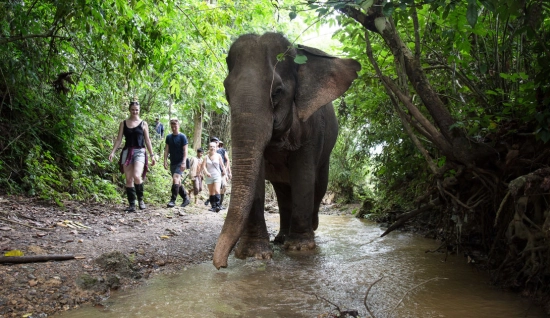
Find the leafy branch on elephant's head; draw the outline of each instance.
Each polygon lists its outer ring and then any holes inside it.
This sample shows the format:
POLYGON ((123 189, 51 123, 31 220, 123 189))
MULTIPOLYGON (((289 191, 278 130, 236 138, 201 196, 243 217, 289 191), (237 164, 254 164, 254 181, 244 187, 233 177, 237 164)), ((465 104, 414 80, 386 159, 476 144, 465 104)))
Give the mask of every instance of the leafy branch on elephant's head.
MULTIPOLYGON (((307 60, 307 56, 303 55, 297 54, 294 59, 294 62, 297 64, 305 64, 307 60)), ((285 53, 281 53, 277 55, 277 61, 279 62, 283 61, 286 57, 287 56, 285 53)))
POLYGON ((307 56, 303 55, 300 55, 298 53, 294 59, 294 62, 297 64, 305 64, 307 60, 307 56))
MULTIPOLYGON (((292 44, 294 45, 289 46, 286 51, 281 53, 276 56, 277 62, 282 62, 287 56, 291 56, 287 53, 289 53, 291 49, 298 49, 298 45, 296 44, 292 44)), ((297 64, 305 64, 307 60, 307 56, 300 54, 297 53, 293 60, 297 64)))
MULTIPOLYGON (((287 56, 292 56, 288 53, 294 48, 295 49, 299 48, 297 44, 293 43, 292 45, 288 46, 286 51, 278 54, 277 55, 276 57, 277 61, 274 66, 274 69, 276 69, 278 63, 284 61, 287 56)), ((307 56, 303 55, 301 55, 297 53, 293 59, 294 63, 299 64, 305 64, 307 60, 307 56)), ((270 92, 271 97, 272 95, 273 83, 275 79, 275 72, 273 72, 272 83, 271 82, 270 92)))

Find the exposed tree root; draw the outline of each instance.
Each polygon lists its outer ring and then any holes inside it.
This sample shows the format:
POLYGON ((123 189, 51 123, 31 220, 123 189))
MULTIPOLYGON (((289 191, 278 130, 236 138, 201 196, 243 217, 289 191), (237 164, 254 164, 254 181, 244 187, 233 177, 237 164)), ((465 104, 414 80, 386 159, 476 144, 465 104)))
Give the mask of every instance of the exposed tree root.
POLYGON ((509 192, 515 204, 511 206, 513 212, 511 220, 508 222, 505 237, 508 247, 506 257, 497 270, 493 274, 495 279, 504 281, 506 285, 515 288, 528 287, 522 291, 530 294, 536 291, 546 293, 550 292, 549 288, 550 270, 550 168, 543 168, 517 178, 509 182, 509 192))
POLYGON ((384 236, 414 219, 421 222, 420 226, 431 233, 433 237, 441 240, 442 244, 438 249, 449 253, 461 253, 468 257, 468 262, 476 263, 491 271, 494 282, 498 285, 520 291, 525 295, 534 296, 550 304, 550 169, 547 165, 550 161, 550 151, 542 146, 542 150, 538 150, 532 142, 526 142, 524 146, 510 148, 519 151, 515 156, 500 155, 501 161, 495 166, 488 162, 487 167, 473 166, 451 176, 437 176, 432 185, 415 203, 419 205, 416 209, 401 214, 381 236, 384 236))
POLYGON ((399 216, 397 219, 381 236, 382 237, 386 235, 396 229, 402 226, 409 220, 419 215, 424 212, 428 211, 441 204, 440 199, 436 199, 431 201, 423 206, 415 210, 411 211, 410 211, 399 216))

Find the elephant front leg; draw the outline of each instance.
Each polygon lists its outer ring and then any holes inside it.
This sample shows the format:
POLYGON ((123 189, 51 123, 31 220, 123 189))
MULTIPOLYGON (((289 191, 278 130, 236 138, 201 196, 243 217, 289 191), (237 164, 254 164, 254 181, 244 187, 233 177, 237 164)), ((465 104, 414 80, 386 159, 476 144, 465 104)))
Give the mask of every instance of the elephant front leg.
POLYGON ((257 259, 272 259, 273 251, 270 245, 268 233, 264 215, 265 193, 265 181, 263 169, 262 170, 255 187, 256 190, 254 196, 252 207, 244 230, 235 249, 235 255, 237 258, 244 259, 248 257, 254 257, 257 259))
POLYGON ((269 236, 265 222, 263 204, 263 199, 261 203, 255 200, 249 218, 248 223, 235 249, 235 255, 237 258, 244 259, 248 257, 254 257, 257 259, 272 259, 273 251, 270 245, 269 236))
MULTIPOLYGON (((294 165, 299 168, 294 171, 291 175, 291 184, 292 212, 290 218, 290 229, 284 243, 284 248, 291 250, 313 250, 316 246, 314 236, 313 218, 314 206, 315 180, 314 166, 313 162, 301 163, 294 165)), ((301 160, 305 159, 309 159, 308 156, 302 156, 301 160)))
POLYGON ((274 239, 274 244, 284 244, 287 236, 288 236, 290 229, 291 216, 292 208, 291 189, 289 183, 278 183, 272 182, 273 187, 275 191, 279 208, 280 224, 279 232, 274 239))
POLYGON ((314 238, 314 232, 313 231, 306 233, 290 233, 287 237, 284 244, 284 248, 288 250, 313 250, 316 246, 314 238))

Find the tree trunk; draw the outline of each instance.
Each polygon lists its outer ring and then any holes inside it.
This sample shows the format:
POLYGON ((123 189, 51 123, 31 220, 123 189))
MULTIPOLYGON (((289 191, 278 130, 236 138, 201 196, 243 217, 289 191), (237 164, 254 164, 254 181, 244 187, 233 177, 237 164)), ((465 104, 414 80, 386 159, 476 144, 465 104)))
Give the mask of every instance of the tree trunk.
POLYGON ((169 103, 168 116, 170 120, 173 116, 172 117, 173 109, 173 99, 171 95, 169 97, 169 103))
POLYGON ((382 14, 383 1, 378 0, 369 10, 367 15, 356 9, 347 7, 340 11, 362 24, 368 31, 379 34, 390 49, 396 62, 404 69, 410 84, 421 99, 422 103, 431 116, 433 124, 422 113, 410 98, 408 92, 404 92, 388 77, 380 73, 378 74, 386 88, 398 98, 417 122, 411 123, 413 127, 428 138, 448 159, 459 162, 467 166, 471 166, 475 158, 486 155, 482 148, 467 142, 466 136, 459 130, 450 130, 455 121, 449 111, 439 97, 426 76, 419 59, 401 38, 391 20, 382 14))
POLYGON ((201 103, 201 108, 199 109, 195 109, 193 112, 194 123, 193 144, 193 148, 195 151, 202 146, 201 142, 202 138, 203 118, 203 107, 201 103))

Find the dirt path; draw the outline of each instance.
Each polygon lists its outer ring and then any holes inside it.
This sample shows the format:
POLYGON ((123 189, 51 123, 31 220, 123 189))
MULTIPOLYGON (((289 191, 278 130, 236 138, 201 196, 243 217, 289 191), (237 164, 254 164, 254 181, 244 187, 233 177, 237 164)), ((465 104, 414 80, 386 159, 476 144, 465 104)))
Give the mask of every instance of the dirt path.
POLYGON ((136 213, 126 214, 119 205, 93 204, 70 202, 63 208, 23 197, 0 196, 0 251, 2 256, 6 251, 19 250, 26 256, 36 255, 73 254, 78 258, 73 260, 20 264, 0 264, 0 317, 21 317, 29 313, 34 317, 45 317, 55 312, 73 309, 85 303, 101 304, 113 288, 127 289, 139 285, 152 275, 177 271, 188 265, 210 260, 217 237, 223 224, 226 209, 218 213, 211 212, 201 203, 183 208, 178 207, 171 209, 155 207, 136 213))

